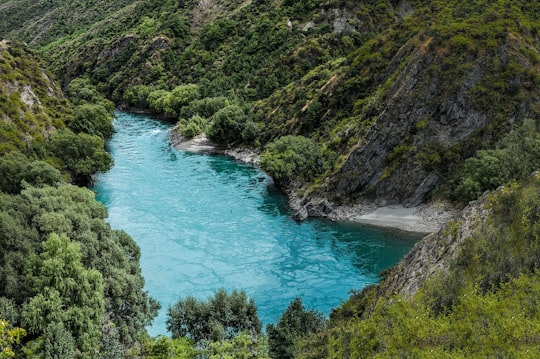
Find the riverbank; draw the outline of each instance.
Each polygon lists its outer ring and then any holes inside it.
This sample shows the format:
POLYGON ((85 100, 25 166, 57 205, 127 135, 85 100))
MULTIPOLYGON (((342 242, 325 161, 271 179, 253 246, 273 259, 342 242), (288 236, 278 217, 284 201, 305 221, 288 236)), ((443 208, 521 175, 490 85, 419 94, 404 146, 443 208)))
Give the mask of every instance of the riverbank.
POLYGON ((170 132, 169 139, 172 145, 178 149, 190 152, 213 154, 224 154, 238 161, 250 164, 257 165, 261 154, 251 149, 245 147, 229 148, 224 147, 217 144, 208 139, 204 134, 201 134, 189 139, 187 139, 180 134, 177 130, 178 126, 174 126, 170 132))
MULTIPOLYGON (((326 217, 333 221, 352 222, 381 227, 397 229, 402 231, 426 234, 437 232, 446 223, 457 215, 459 211, 447 203, 443 202, 432 202, 421 206, 408 208, 400 205, 378 206, 372 203, 364 203, 352 206, 340 205, 325 205, 326 211, 317 211, 317 216, 326 217)), ((261 154, 247 148, 228 149, 212 142, 203 135, 198 135, 188 140, 179 134, 173 126, 169 136, 171 144, 177 148, 184 151, 214 154, 224 154, 242 162, 257 165, 261 154)), ((296 211, 305 211, 305 215, 298 218, 305 219, 308 215, 308 211, 298 206, 298 198, 289 195, 291 207, 296 211)))
POLYGON ((379 207, 353 206, 339 206, 330 213, 328 217, 333 220, 344 221, 351 221, 380 227, 393 228, 409 232, 413 232, 427 234, 437 232, 445 224, 457 215, 459 211, 448 204, 443 202, 434 202, 415 207, 405 207, 401 205, 383 206, 379 207))

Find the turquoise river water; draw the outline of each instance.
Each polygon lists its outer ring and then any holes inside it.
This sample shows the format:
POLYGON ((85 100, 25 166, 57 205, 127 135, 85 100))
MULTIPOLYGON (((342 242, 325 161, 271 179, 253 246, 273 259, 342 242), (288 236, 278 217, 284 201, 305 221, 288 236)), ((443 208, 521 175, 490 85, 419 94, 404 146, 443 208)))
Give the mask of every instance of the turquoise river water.
POLYGON ((307 308, 319 310, 326 315, 348 297, 349 291, 377 282, 381 271, 396 263, 412 246, 419 236, 353 224, 311 219, 300 223, 293 221, 286 206, 286 198, 273 187, 271 179, 258 169, 221 156, 196 154, 179 151, 168 143, 169 125, 147 116, 118 112, 115 122, 116 132, 108 145, 115 162, 111 171, 98 175, 94 188, 98 198, 108 209, 108 220, 114 229, 122 229, 131 235, 141 248, 141 268, 146 281, 145 288, 163 307, 149 330, 150 335, 166 334, 166 309, 174 302, 189 295, 204 299, 220 288, 245 290, 255 300, 263 324, 275 323, 294 297, 301 297, 307 308))

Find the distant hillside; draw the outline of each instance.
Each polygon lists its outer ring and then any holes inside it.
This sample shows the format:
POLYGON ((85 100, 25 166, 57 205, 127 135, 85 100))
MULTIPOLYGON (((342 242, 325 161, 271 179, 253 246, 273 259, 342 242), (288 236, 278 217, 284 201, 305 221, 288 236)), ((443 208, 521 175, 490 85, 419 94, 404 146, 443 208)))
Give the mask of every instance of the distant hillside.
POLYGON ((34 142, 43 142, 44 138, 54 129, 65 127, 63 120, 66 116, 72 115, 73 107, 65 98, 62 92, 49 76, 42 61, 33 53, 21 45, 11 44, 5 40, 0 42, 0 120, 2 124, 0 131, 0 153, 16 149, 23 151, 30 150, 34 142))
POLYGON ((315 142, 321 153, 320 165, 283 171, 278 162, 267 168, 283 188, 300 196, 300 204, 312 215, 324 215, 336 204, 370 202, 413 206, 429 201, 435 196, 465 201, 491 186, 482 185, 465 197, 458 189, 466 171, 464 162, 479 150, 498 147, 503 136, 527 118, 538 120, 540 67, 538 1, 377 1, 361 2, 324 0, 306 1, 248 1, 122 2, 84 1, 67 4, 54 2, 46 10, 34 4, 4 0, 0 7, 9 17, 25 20, 5 22, 0 29, 0 35, 21 39, 39 49, 66 86, 73 78, 86 77, 117 104, 147 108, 179 122, 182 133, 188 137, 203 131, 229 146, 243 144, 261 148, 285 135, 303 136, 315 142), (240 108, 234 121, 215 120, 215 113, 230 104, 240 108), (192 92, 184 92, 187 86, 195 85, 192 92))

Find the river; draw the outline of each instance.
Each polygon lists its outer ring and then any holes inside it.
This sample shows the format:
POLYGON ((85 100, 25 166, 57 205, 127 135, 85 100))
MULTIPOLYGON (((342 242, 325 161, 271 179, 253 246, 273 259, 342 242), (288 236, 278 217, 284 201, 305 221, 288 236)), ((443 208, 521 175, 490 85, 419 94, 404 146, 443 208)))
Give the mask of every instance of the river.
POLYGON ((147 116, 118 112, 114 123, 116 132, 107 145, 116 163, 111 170, 98 176, 93 189, 108 211, 108 221, 113 228, 126 230, 141 248, 141 268, 146 281, 145 288, 163 307, 148 332, 152 335, 167 334, 165 320, 168 306, 189 295, 205 299, 220 288, 245 290, 255 301, 263 324, 275 323, 294 297, 301 297, 306 308, 319 310, 326 315, 348 297, 350 289, 358 290, 379 280, 378 273, 399 261, 419 238, 415 235, 347 223, 334 223, 326 220, 312 219, 299 223, 292 220, 286 205, 286 198, 274 188, 271 179, 256 167, 236 162, 224 156, 196 154, 179 151, 168 143, 170 125, 147 116))

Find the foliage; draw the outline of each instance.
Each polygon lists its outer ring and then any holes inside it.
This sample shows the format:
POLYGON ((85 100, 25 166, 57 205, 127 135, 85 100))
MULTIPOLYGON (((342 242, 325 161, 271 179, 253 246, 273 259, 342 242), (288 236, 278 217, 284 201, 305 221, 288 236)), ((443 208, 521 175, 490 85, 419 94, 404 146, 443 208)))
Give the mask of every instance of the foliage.
POLYGON ((73 132, 78 133, 83 132, 92 135, 97 135, 104 139, 108 139, 112 136, 114 129, 112 123, 112 115, 106 108, 99 104, 83 104, 75 108, 73 118, 66 123, 67 125, 73 132))
POLYGON ((186 85, 180 85, 176 87, 169 93, 164 101, 164 113, 169 116, 174 117, 179 115, 183 107, 188 105, 192 101, 198 99, 200 96, 199 90, 199 86, 194 84, 188 84, 186 85))
POLYGON ((54 185, 63 181, 59 171, 47 163, 42 161, 30 161, 24 154, 14 151, 0 157, 0 172, 2 175, 0 178, 0 191, 12 194, 20 193, 24 183, 39 187, 46 185, 54 185))
POLYGON ((484 294, 475 289, 471 283, 458 293, 459 300, 448 313, 436 316, 419 300, 404 301, 397 298, 391 302, 378 305, 373 314, 367 319, 352 319, 345 325, 339 325, 331 329, 329 347, 331 357, 481 357, 528 357, 539 349, 540 345, 538 338, 540 332, 538 312, 530 301, 539 294, 540 283, 538 274, 522 276, 508 283, 498 290, 484 294))
POLYGON ((190 103, 182 108, 180 115, 183 118, 190 118, 196 115, 200 116, 204 118, 209 119, 217 112, 223 108, 229 105, 229 100, 225 97, 207 97, 205 98, 199 99, 191 101, 190 103))
POLYGON ((186 337, 191 339, 197 343, 227 339, 232 339, 244 331, 254 336, 261 333, 261 323, 258 317, 257 310, 253 299, 248 297, 244 291, 233 290, 229 295, 224 289, 220 289, 206 301, 200 301, 193 297, 189 297, 180 300, 174 305, 168 309, 167 329, 171 332, 173 338, 186 337))
MULTIPOLYGON (((532 357, 540 348, 540 321, 536 298, 540 293, 540 247, 537 242, 540 237, 540 177, 536 172, 526 180, 495 191, 484 198, 488 218, 474 222, 482 224, 472 227, 469 235, 459 240, 456 255, 445 270, 439 271, 429 280, 420 285, 419 291, 407 298, 381 296, 379 288, 371 288, 353 296, 333 314, 325 336, 312 336, 304 341, 314 346, 326 348, 329 357, 520 357, 532 357)), ((447 236, 456 236, 457 231, 448 231, 447 236)), ((451 226, 455 228, 461 223, 457 222, 451 226)))
POLYGON ((57 85, 51 80, 52 75, 45 70, 42 60, 32 51, 22 44, 1 40, 0 46, 0 155, 15 149, 28 155, 32 155, 35 148, 42 144, 44 137, 51 128, 63 127, 63 118, 70 115, 72 111, 72 105, 64 97, 57 85))
POLYGON ((532 172, 540 167, 540 133, 538 132, 536 123, 531 120, 525 120, 522 125, 510 133, 503 139, 501 148, 490 150, 482 150, 477 152, 476 156, 470 158, 465 161, 459 182, 455 190, 454 195, 457 199, 464 201, 472 200, 478 198, 484 191, 494 189, 513 180, 519 180, 524 178, 532 172))
POLYGON ((266 171, 279 183, 286 183, 292 181, 305 180, 309 180, 323 172, 324 168, 324 164, 322 154, 318 146, 313 140, 300 136, 285 136, 267 145, 261 157, 260 166, 266 171))
POLYGON ((26 336, 26 331, 23 329, 17 327, 13 328, 7 320, 0 319, 0 359, 16 357, 16 353, 13 347, 18 345, 20 342, 22 337, 26 336))
POLYGON ((207 125, 207 121, 199 115, 193 115, 189 120, 181 119, 178 124, 180 133, 186 138, 191 138, 204 132, 207 125))
POLYGON ((230 144, 243 141, 247 142, 253 139, 252 134, 245 130, 250 129, 249 124, 250 122, 241 108, 235 105, 229 105, 219 110, 213 115, 211 124, 207 132, 207 136, 218 143, 226 144, 230 144))
POLYGON ((213 342, 209 344, 209 359, 234 359, 238 358, 245 359, 249 359, 253 358, 264 359, 270 358, 268 355, 268 350, 264 336, 254 336, 246 333, 242 333, 231 339, 224 339, 217 342, 213 342))
MULTIPOLYGON (((25 318, 31 326, 34 337, 49 324, 39 320, 43 315, 32 317, 30 309, 35 309, 41 306, 57 306, 65 304, 60 313, 50 312, 54 316, 60 316, 66 328, 80 333, 87 328, 92 331, 91 323, 78 323, 75 319, 67 324, 65 316, 78 313, 74 301, 92 300, 78 295, 63 299, 62 293, 68 297, 69 290, 78 290, 78 284, 84 279, 78 279, 76 289, 64 286, 73 285, 75 279, 65 280, 51 269, 47 272, 47 266, 40 266, 43 262, 63 266, 62 261, 44 258, 45 253, 36 257, 41 250, 43 242, 51 242, 50 236, 57 234, 63 238, 60 242, 57 238, 48 245, 56 244, 65 253, 73 254, 72 260, 79 255, 85 271, 92 269, 92 273, 99 272, 103 278, 102 298, 104 298, 105 313, 96 314, 99 321, 99 329, 108 332, 113 324, 118 333, 117 339, 124 349, 133 346, 157 312, 157 304, 143 291, 144 281, 141 275, 139 265, 140 253, 138 247, 126 233, 112 230, 105 222, 106 210, 101 204, 95 201, 93 193, 86 189, 65 185, 54 187, 45 186, 41 188, 27 187, 16 195, 0 194, 0 256, 4 261, 0 273, 0 297, 11 298, 18 309, 27 299, 33 305, 27 304, 25 318), (80 249, 80 255, 74 250, 77 245, 80 249), (69 245, 64 237, 72 239, 69 245), (40 294, 35 291, 42 287, 40 294)), ((80 270, 79 263, 64 266, 65 270, 74 266, 80 270)), ((79 290, 90 290, 88 286, 79 290)), ((71 274, 64 274, 67 279, 71 274)))
MULTIPOLYGON (((67 93, 69 96, 71 102, 78 106, 89 104, 98 105, 100 106, 99 111, 103 108, 111 115, 114 110, 114 103, 106 99, 104 95, 98 91, 98 89, 93 85, 88 77, 80 77, 72 80, 67 87, 67 93)), ((88 113, 88 108, 86 110, 88 113)))
POLYGON ((271 324, 267 326, 267 331, 270 357, 275 358, 296 358, 299 341, 303 338, 311 334, 321 331, 325 328, 325 321, 321 313, 311 310, 305 309, 300 298, 295 298, 289 305, 286 311, 284 312, 275 326, 271 324))
POLYGON ((52 233, 47 241, 42 243, 43 251, 37 256, 32 256, 28 262, 26 278, 28 284, 31 299, 23 305, 22 314, 22 324, 35 338, 43 334, 45 338, 42 350, 45 352, 45 357, 54 357, 61 352, 72 352, 68 356, 73 356, 75 348, 85 355, 90 355, 97 348, 101 338, 101 323, 104 312, 104 295, 103 280, 101 274, 96 270, 85 269, 82 264, 80 247, 76 243, 72 243, 66 235, 59 235, 52 233))
POLYGON ((76 111, 71 103, 66 100, 37 57, 23 45, 1 41, 0 46, 0 89, 9 89, 7 106, 13 106, 7 113, 2 106, 0 115, 7 131, 1 132, 0 171, 0 305, 1 317, 20 327, 25 325, 28 333, 14 349, 23 351, 27 357, 90 357, 121 358, 137 344, 160 306, 143 289, 144 284, 139 265, 140 254, 137 246, 126 233, 112 230, 105 222, 106 212, 103 206, 95 201, 93 192, 66 184, 65 179, 85 184, 96 171, 107 169, 111 163, 110 155, 105 152, 103 138, 110 136, 113 105, 85 78, 73 81, 68 89, 77 103, 76 111), (78 131, 83 131, 77 134, 65 127, 65 120, 78 131))
POLYGON ((152 338, 145 344, 144 353, 144 358, 151 359, 157 359, 178 358, 187 359, 196 358, 196 352, 191 341, 186 338, 177 338, 173 339, 165 336, 159 336, 156 338, 152 338))
POLYGON ((101 137, 84 133, 75 134, 68 129, 56 131, 50 138, 47 147, 56 160, 60 162, 63 170, 73 173, 75 182, 81 184, 88 183, 89 177, 96 173, 108 170, 112 164, 112 157, 105 150, 104 145, 104 141, 101 137))

